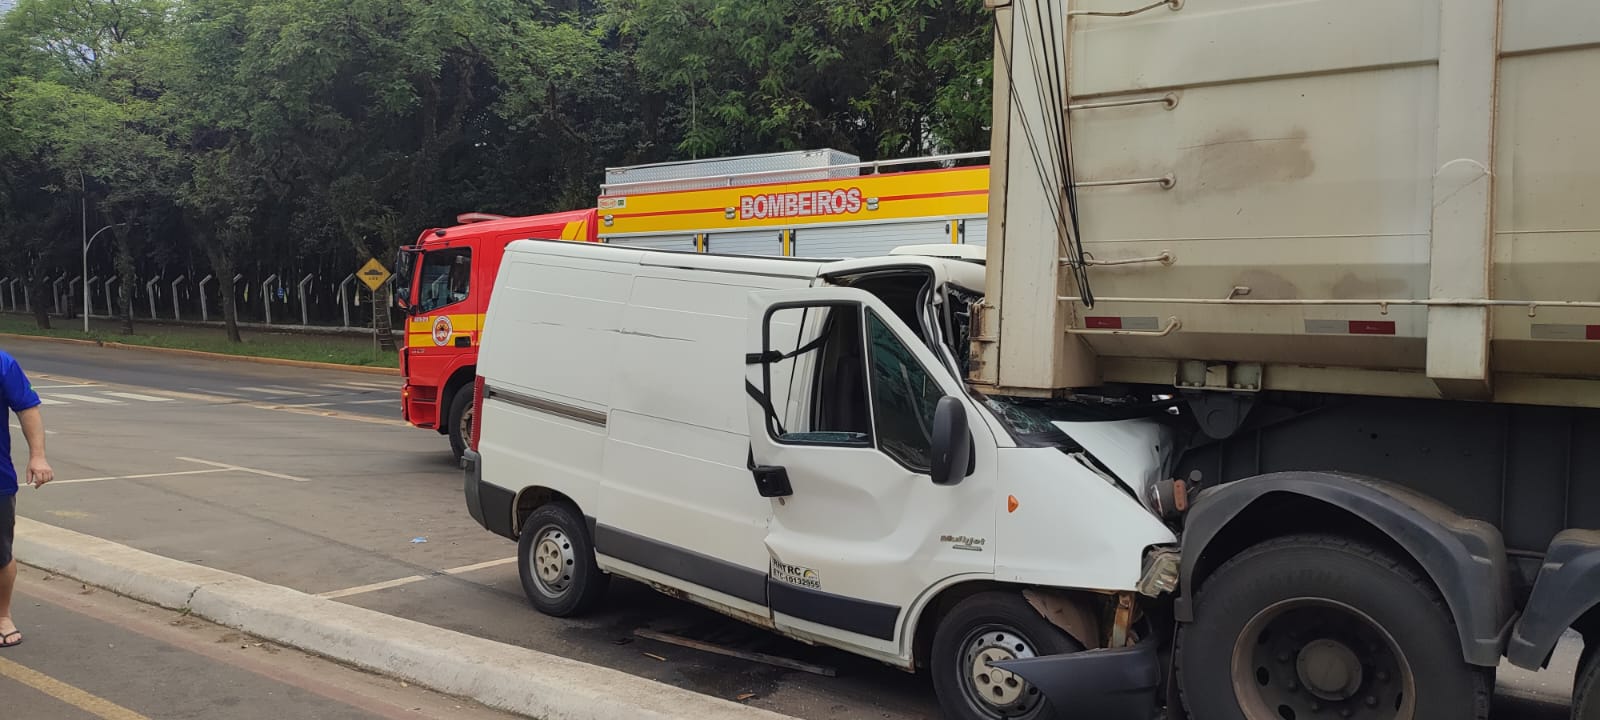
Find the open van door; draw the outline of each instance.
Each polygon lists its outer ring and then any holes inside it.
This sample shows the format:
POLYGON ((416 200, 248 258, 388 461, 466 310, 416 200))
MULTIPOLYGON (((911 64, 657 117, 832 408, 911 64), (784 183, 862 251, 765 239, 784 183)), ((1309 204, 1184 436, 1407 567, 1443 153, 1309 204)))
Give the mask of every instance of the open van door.
POLYGON ((995 441, 985 424, 966 421, 977 410, 961 385, 910 328, 879 298, 856 288, 817 287, 750 293, 746 358, 751 471, 758 491, 773 499, 773 516, 765 542, 771 557, 767 594, 776 625, 804 634, 900 654, 906 612, 928 588, 956 575, 993 575, 994 555, 982 546, 994 534, 997 506, 991 507, 996 459, 995 441))

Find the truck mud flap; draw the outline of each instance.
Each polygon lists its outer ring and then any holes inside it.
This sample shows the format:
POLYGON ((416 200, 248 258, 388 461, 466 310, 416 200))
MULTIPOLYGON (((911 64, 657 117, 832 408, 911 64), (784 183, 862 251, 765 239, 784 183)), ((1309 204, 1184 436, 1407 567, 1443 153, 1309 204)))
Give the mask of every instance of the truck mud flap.
POLYGON ((1059 713, 1073 717, 1094 718, 1098 720, 1150 720, 1157 715, 1157 697, 1162 673, 1154 639, 1146 638, 1133 647, 1095 650, 1000 662, 994 666, 1017 674, 1044 694, 1059 713))

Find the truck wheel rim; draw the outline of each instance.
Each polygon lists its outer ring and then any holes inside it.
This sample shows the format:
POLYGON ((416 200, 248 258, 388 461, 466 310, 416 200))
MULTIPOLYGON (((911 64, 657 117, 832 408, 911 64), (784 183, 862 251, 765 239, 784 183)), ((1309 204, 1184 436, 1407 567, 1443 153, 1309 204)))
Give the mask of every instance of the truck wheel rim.
POLYGON ((984 625, 968 633, 961 644, 962 651, 957 670, 962 691, 970 707, 985 717, 996 718, 1035 718, 1041 713, 1043 699, 1036 689, 1012 672, 993 666, 997 662, 1037 657, 1032 642, 1015 629, 1001 625, 984 625))
POLYGON ((465 442, 470 442, 473 419, 473 408, 469 405, 462 414, 459 424, 459 430, 461 439, 465 442))
POLYGON ((559 527, 547 526, 539 530, 531 550, 530 567, 534 581, 542 595, 552 598, 561 598, 571 586, 575 556, 570 539, 559 527))
POLYGON ((1240 634, 1231 655, 1234 693, 1247 720, 1304 720, 1317 717, 1351 718, 1355 720, 1411 720, 1415 715, 1415 684, 1411 666, 1391 635, 1369 616, 1347 604, 1320 598, 1298 598, 1277 603, 1256 614, 1240 634))

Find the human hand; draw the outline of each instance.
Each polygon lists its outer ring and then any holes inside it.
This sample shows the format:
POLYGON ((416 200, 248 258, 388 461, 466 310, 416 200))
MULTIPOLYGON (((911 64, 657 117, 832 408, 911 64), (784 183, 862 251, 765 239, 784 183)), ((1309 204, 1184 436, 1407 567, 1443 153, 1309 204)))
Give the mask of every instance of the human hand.
POLYGON ((27 467, 28 483, 37 488, 41 487, 54 479, 54 471, 43 457, 31 458, 27 467))

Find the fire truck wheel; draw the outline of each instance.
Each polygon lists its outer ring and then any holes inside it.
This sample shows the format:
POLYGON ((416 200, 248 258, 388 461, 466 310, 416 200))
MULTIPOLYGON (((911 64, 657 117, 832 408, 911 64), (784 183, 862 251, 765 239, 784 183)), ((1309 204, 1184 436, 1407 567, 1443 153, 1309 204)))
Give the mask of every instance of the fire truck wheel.
POLYGON ((990 665, 994 662, 1074 652, 1082 649, 1072 638, 1043 618, 1018 592, 984 592, 965 599, 940 620, 931 649, 930 665, 934 688, 945 717, 954 720, 1031 720, 1054 717, 1048 701, 1033 687, 1014 674, 990 665))
POLYGON ((450 405, 447 423, 449 439, 454 457, 459 460, 465 452, 471 433, 472 411, 474 395, 473 388, 469 385, 460 388, 453 397, 450 405))
POLYGON ((1365 720, 1481 720, 1487 716, 1493 680, 1491 671, 1466 664, 1450 610, 1427 577, 1389 552, 1360 542, 1329 535, 1299 535, 1268 540, 1237 554, 1204 580, 1198 590, 1194 621, 1180 628, 1175 653, 1180 690, 1192 720, 1238 720, 1338 718, 1365 720))
POLYGON ((525 521, 519 541, 519 566, 521 582, 531 604, 543 614, 559 617, 570 617, 583 614, 597 605, 604 596, 611 577, 598 568, 586 524, 575 508, 568 504, 557 502, 544 505, 534 510, 525 521))

